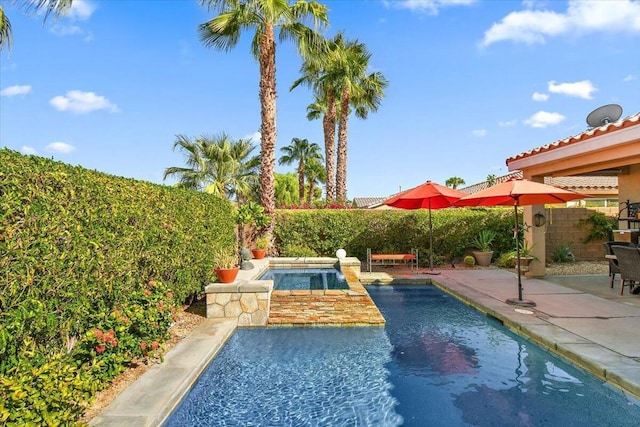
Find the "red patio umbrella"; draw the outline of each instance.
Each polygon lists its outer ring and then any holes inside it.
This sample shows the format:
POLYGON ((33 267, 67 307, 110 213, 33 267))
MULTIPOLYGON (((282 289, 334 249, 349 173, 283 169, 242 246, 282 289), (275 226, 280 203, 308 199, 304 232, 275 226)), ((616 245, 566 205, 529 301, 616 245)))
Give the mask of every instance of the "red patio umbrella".
POLYGON ((518 299, 508 299, 507 303, 526 306, 535 306, 535 302, 522 299, 522 290, 520 256, 520 250, 517 212, 518 206, 561 203, 573 200, 589 197, 583 194, 549 185, 520 178, 514 178, 473 194, 464 196, 455 203, 456 206, 514 206, 516 247, 517 253, 518 291, 518 299))
POLYGON ((407 209, 421 209, 425 208, 429 210, 430 250, 430 270, 433 270, 432 231, 431 209, 439 209, 448 207, 467 194, 462 192, 427 180, 426 182, 418 186, 400 193, 384 201, 386 205, 398 208, 407 209))

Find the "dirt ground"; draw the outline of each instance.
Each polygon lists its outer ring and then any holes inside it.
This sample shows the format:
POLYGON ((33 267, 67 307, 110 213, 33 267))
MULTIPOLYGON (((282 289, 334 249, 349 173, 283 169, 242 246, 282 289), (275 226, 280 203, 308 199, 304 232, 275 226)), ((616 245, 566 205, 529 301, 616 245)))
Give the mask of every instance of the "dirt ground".
MULTIPOLYGON (((148 365, 138 365, 129 369, 116 378, 108 388, 98 393, 95 400, 85 413, 81 421, 88 422, 102 411, 115 398, 155 363, 160 363, 159 358, 148 365)), ((171 339, 164 344, 163 354, 167 352, 188 335, 205 319, 205 306, 204 299, 200 299, 190 306, 183 307, 179 314, 179 318, 170 331, 171 339)), ((558 264, 549 264, 546 269, 546 275, 575 275, 608 274, 608 263, 605 261, 581 262, 558 264)))

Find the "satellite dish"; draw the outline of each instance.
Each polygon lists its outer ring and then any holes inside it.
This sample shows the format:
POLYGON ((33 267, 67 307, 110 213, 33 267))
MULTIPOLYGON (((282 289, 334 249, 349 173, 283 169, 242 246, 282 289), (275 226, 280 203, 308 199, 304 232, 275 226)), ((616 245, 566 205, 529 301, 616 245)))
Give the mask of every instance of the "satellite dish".
POLYGON ((622 114, 622 107, 616 104, 609 104, 600 107, 594 110, 587 116, 586 121, 590 127, 599 127, 618 120, 622 114))

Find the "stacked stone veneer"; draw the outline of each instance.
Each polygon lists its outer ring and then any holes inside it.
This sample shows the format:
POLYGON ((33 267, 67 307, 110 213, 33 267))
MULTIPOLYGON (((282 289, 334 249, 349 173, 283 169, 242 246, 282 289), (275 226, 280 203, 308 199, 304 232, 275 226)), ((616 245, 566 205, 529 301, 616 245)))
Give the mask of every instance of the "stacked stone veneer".
MULTIPOLYGON (((270 267, 279 268, 309 268, 332 267, 336 265, 336 258, 271 258, 260 260, 251 260, 254 268, 249 270, 240 270, 236 281, 230 284, 212 283, 205 287, 206 301, 206 318, 220 318, 236 320, 239 327, 262 327, 267 326, 270 310, 271 298, 274 284, 272 280, 255 280, 270 267)), ((360 272, 360 262, 355 258, 346 258, 340 261, 341 267, 349 267, 342 272, 348 271, 355 277, 356 283, 360 272)))
POLYGON ((221 318, 237 320, 239 327, 247 327, 266 326, 269 314, 271 293, 273 288, 273 280, 238 280, 229 284, 212 283, 205 288, 206 298, 206 318, 221 318))

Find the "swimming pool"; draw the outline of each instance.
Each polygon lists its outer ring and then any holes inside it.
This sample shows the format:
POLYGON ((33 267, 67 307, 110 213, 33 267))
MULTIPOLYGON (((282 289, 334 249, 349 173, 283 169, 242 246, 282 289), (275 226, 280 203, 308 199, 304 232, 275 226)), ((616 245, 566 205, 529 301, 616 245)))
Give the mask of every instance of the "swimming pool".
POLYGON ((238 330, 220 352, 191 391, 166 422, 165 426, 259 426, 544 426, 640 426, 640 402, 605 384, 508 330, 500 324, 434 287, 433 286, 368 287, 369 292, 387 320, 385 328, 275 328, 238 330))
POLYGON ((322 290, 349 289, 349 286, 340 270, 333 268, 270 268, 258 279, 262 280, 274 280, 274 290, 322 290))

